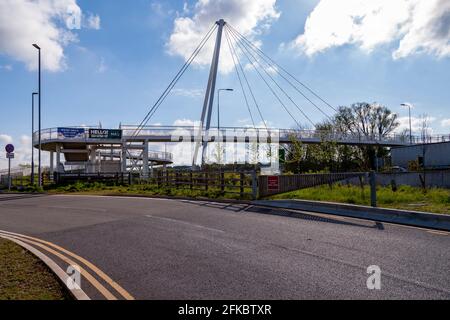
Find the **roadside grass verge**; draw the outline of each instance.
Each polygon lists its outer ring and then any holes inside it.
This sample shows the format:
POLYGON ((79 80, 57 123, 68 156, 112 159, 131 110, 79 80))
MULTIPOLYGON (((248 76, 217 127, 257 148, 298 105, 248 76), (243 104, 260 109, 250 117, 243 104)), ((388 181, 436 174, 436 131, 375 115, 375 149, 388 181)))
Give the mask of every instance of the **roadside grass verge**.
MULTIPOLYGON (((437 213, 450 214, 450 190, 441 188, 429 188, 425 194, 421 188, 400 185, 395 192, 389 187, 377 186, 377 205, 380 207, 437 213)), ((332 186, 326 185, 303 189, 276 195, 270 197, 267 199, 297 199, 335 202, 362 205, 370 205, 370 187, 365 185, 363 189, 357 186, 340 184, 333 184, 332 186)))
MULTIPOLYGON (((251 200, 251 188, 247 186, 243 189, 245 193, 243 198, 239 193, 230 193, 230 191, 238 192, 240 188, 226 188, 224 192, 215 186, 210 186, 208 190, 200 189, 191 189, 187 186, 173 187, 166 187, 147 183, 127 185, 119 185, 96 182, 77 182, 67 185, 46 187, 45 191, 51 194, 65 194, 116 195, 155 196, 182 197, 202 199, 239 200, 251 200)), ((421 188, 402 185, 394 192, 391 187, 377 187, 377 205, 380 207, 437 213, 450 214, 450 190, 441 188, 429 188, 425 194, 421 188)), ((370 205, 370 186, 362 188, 358 186, 336 183, 330 186, 326 185, 289 192, 272 196, 266 199, 298 199, 335 202, 362 205, 370 205)))
POLYGON ((241 197, 239 193, 230 193, 230 191, 237 191, 240 189, 225 189, 225 193, 218 188, 210 186, 208 190, 190 189, 187 187, 170 187, 158 186, 155 184, 143 184, 121 185, 113 185, 96 182, 91 183, 85 182, 76 182, 76 183, 50 188, 45 191, 51 194, 65 194, 69 193, 76 194, 107 195, 127 195, 150 196, 164 196, 185 197, 194 198, 229 199, 238 199, 251 200, 251 188, 245 187, 244 190, 244 197, 241 197))
POLYGON ((69 295, 46 265, 33 255, 18 245, 6 239, 0 238, 0 300, 68 300, 72 298, 69 295))

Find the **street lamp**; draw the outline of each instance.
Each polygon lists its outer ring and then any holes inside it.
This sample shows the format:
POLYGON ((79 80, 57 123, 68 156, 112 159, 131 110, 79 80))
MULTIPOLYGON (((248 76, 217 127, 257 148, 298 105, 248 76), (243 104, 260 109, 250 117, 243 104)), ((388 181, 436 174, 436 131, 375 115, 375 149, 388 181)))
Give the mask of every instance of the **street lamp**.
POLYGON ((32 126, 31 143, 32 150, 31 148, 32 153, 31 156, 32 156, 31 161, 31 185, 34 185, 34 143, 33 139, 34 135, 34 96, 39 94, 35 92, 33 92, 32 95, 32 118, 31 122, 32 126))
POLYGON ((408 108, 409 112, 409 123, 410 139, 410 144, 412 144, 412 134, 411 117, 411 111, 412 105, 409 103, 402 103, 401 106, 406 107, 408 108))
POLYGON ((32 44, 38 51, 38 98, 39 96, 38 103, 38 142, 39 146, 38 159, 38 186, 40 187, 42 186, 41 175, 41 48, 36 44, 32 44))

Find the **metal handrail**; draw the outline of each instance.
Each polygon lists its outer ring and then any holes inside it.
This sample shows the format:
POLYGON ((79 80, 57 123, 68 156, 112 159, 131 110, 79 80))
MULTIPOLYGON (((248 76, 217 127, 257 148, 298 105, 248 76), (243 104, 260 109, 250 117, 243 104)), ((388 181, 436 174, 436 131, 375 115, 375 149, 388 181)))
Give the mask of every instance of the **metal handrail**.
MULTIPOLYGON (((243 134, 247 136, 255 136, 276 134, 281 138, 285 139, 292 135, 301 139, 307 139, 356 142, 393 142, 408 145, 411 137, 399 134, 393 134, 382 136, 373 136, 369 137, 358 133, 351 133, 333 132, 308 129, 287 129, 240 127, 222 127, 217 132, 217 128, 212 128, 208 131, 202 130, 203 135, 213 136, 220 135, 225 136, 228 132, 230 135, 243 134)), ((165 135, 180 134, 176 131, 187 131, 191 134, 198 133, 199 127, 195 126, 144 126, 135 137, 140 137, 152 135, 165 135)), ((59 137, 56 126, 55 128, 41 129, 41 141, 52 140, 61 140, 63 139, 77 141, 89 141, 87 130, 83 134, 76 138, 59 137)), ((450 141, 450 134, 443 135, 436 134, 426 137, 425 142, 421 136, 411 136, 412 144, 444 142, 450 141)), ((137 125, 121 125, 123 139, 129 139, 135 135, 137 125)), ((100 127, 96 126, 86 126, 78 127, 74 126, 69 128, 82 128, 87 129, 100 127)), ((38 130, 33 135, 33 142, 37 141, 38 130)))

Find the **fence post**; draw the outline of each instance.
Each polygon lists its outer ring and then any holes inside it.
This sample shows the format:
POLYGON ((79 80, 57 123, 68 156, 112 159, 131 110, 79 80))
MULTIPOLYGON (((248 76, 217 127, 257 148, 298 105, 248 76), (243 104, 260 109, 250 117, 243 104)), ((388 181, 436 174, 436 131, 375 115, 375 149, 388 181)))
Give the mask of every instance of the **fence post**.
POLYGON ((208 189, 209 179, 208 172, 205 172, 204 178, 205 188, 206 192, 208 189))
POLYGON ((372 169, 369 174, 370 186, 371 204, 372 207, 376 207, 377 206, 376 191, 376 176, 374 171, 372 169))
POLYGON ((244 193, 244 177, 245 179, 244 173, 241 172, 240 175, 240 196, 243 197, 244 193))
POLYGON ((224 192, 225 190, 225 185, 224 172, 220 172, 220 188, 221 192, 224 192))
POLYGON ((257 181, 256 170, 253 170, 251 174, 252 180, 252 197, 254 200, 257 199, 257 181))
POLYGON ((190 171, 189 173, 190 181, 189 186, 191 191, 193 188, 193 173, 190 171))

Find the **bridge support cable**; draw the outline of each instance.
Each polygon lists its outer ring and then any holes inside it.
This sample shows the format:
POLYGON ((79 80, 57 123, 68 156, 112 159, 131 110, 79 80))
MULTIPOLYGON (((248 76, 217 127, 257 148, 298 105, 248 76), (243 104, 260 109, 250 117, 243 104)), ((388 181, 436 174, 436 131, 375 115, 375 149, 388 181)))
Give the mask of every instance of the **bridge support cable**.
POLYGON ((281 70, 288 76, 303 87, 318 99, 321 101, 331 109, 336 112, 339 111, 329 103, 315 92, 308 86, 294 76, 284 68, 276 62, 250 41, 238 31, 230 25, 228 25, 229 29, 250 46, 256 51, 260 53, 260 55, 264 57, 274 65, 277 67, 276 71, 281 70))
MULTIPOLYGON (((289 110, 282 100, 272 87, 264 77, 258 69, 255 63, 259 63, 256 61, 254 62, 246 52, 245 48, 243 48, 239 41, 230 32, 230 34, 234 39, 235 40, 237 45, 244 56, 245 56, 259 76, 279 102, 284 109, 289 115, 297 125, 301 129, 301 125, 289 110)), ((300 110, 307 120, 311 122, 314 127, 315 125, 309 118, 309 117, 300 110)), ((275 82, 276 85, 280 88, 278 84, 275 82)), ((267 74, 267 70, 263 70, 266 72, 267 74)), ((255 59, 254 57, 253 55, 253 59, 255 59)))
MULTIPOLYGON (((237 58, 235 58, 235 53, 231 45, 229 37, 227 32, 225 32, 226 39, 228 44, 228 46, 233 62, 234 66, 244 97, 246 105, 250 115, 253 126, 256 130, 256 127, 252 113, 250 107, 241 78, 239 70, 236 62, 237 58)), ((264 125, 265 125, 265 122, 263 117, 259 109, 259 107, 253 94, 253 92, 250 86, 243 70, 242 66, 239 64, 241 71, 249 89, 251 95, 252 95, 255 105, 258 110, 260 116, 264 125)), ((267 130, 267 125, 266 128, 267 130)))
POLYGON ((326 117, 330 120, 332 120, 329 114, 325 112, 313 101, 307 96, 294 84, 282 73, 279 71, 279 67, 270 60, 267 59, 265 55, 261 54, 262 50, 256 50, 257 47, 245 38, 241 37, 237 34, 230 28, 230 32, 234 34, 236 38, 238 38, 246 48, 248 50, 253 52, 259 58, 258 61, 264 61, 264 62, 270 70, 272 70, 287 82, 292 88, 299 93, 312 105, 320 112, 326 117))
POLYGON ((218 25, 214 24, 200 42, 191 55, 169 84, 161 95, 150 109, 147 114, 133 133, 131 137, 136 137, 152 117, 159 107, 164 101, 167 96, 194 60, 207 42, 217 27, 218 25))

